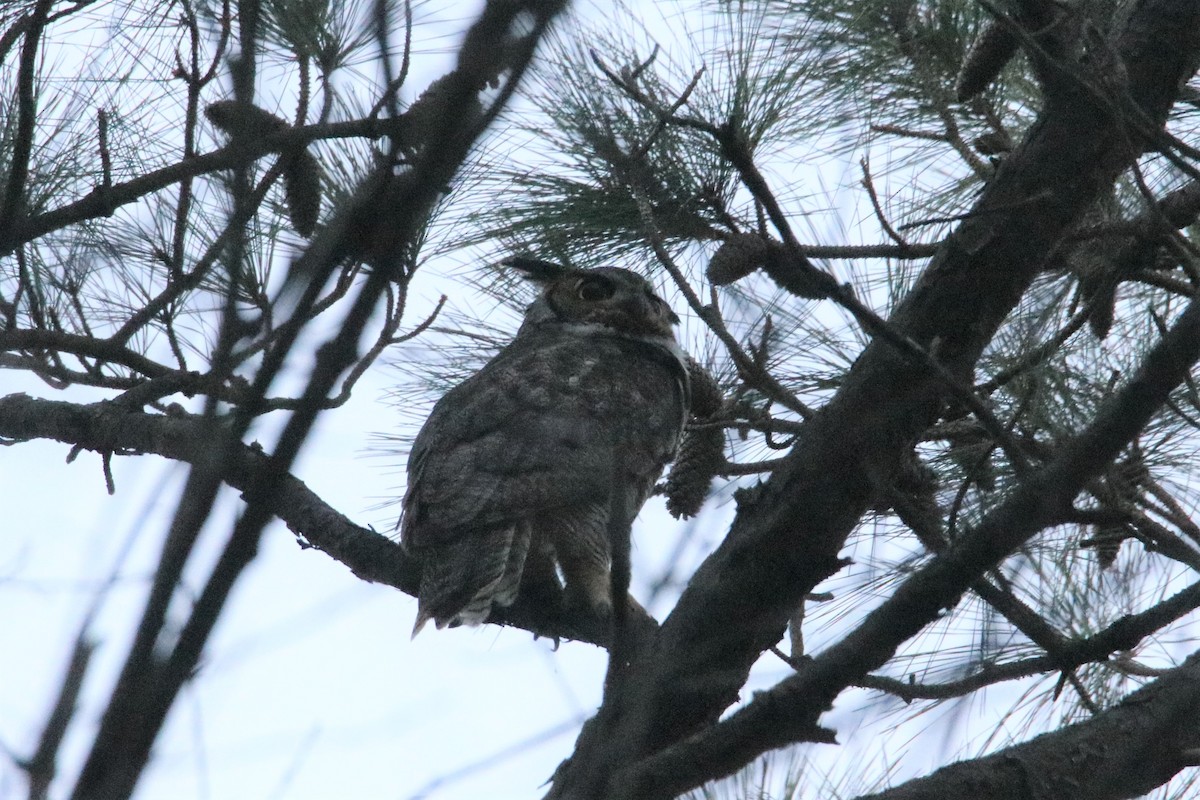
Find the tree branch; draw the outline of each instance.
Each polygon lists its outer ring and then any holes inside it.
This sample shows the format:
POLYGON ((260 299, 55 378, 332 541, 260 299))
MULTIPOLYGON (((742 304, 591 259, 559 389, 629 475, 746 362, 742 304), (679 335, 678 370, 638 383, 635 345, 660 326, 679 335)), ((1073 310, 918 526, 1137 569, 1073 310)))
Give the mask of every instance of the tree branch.
MULTIPOLYGON (((1061 521, 1077 494, 1135 438, 1173 389, 1184 382, 1192 365, 1200 358, 1200 302, 1192 302, 1166 337, 1151 351, 1138 374, 1102 406, 1091 426, 1060 448, 1058 456, 1016 487, 1009 497, 986 516, 977 528, 959 538, 947 551, 916 572, 852 632, 769 691, 758 693, 752 702, 713 728, 631 767, 621 785, 637 797, 671 797, 679 791, 729 773, 758 754, 802 738, 843 689, 885 663, 901 644, 954 605, 977 578, 1040 530, 1061 521)), ((1129 631, 1114 626, 1112 637, 1103 639, 1105 646, 1128 647, 1128 642, 1113 641, 1129 631)), ((1194 590, 1174 604, 1186 607, 1196 599, 1194 590)))
POLYGON ((94 190, 76 201, 25 219, 18 219, 4 239, 0 240, 0 255, 4 255, 21 245, 46 234, 86 220, 111 214, 113 210, 154 192, 195 177, 217 171, 244 167, 270 153, 295 150, 317 140, 345 138, 364 138, 374 140, 386 137, 403 137, 409 130, 407 118, 383 120, 371 118, 332 123, 322 123, 290 128, 259 138, 238 138, 220 149, 180 161, 125 182, 94 190))
POLYGON ((0 350, 52 350, 71 353, 125 366, 149 378, 162 378, 174 373, 172 369, 112 341, 88 336, 41 329, 13 329, 0 331, 0 350))
POLYGON ((9 167, 0 214, 0 242, 7 240, 10 232, 25 215, 25 192, 33 146, 37 106, 37 97, 35 87, 35 74, 38 64, 38 47, 54 0, 39 0, 27 18, 17 78, 17 122, 7 161, 9 167))
POLYGON ((1200 744, 1200 655, 1193 655, 1182 665, 1125 698, 1120 704, 1093 718, 978 759, 956 763, 924 777, 858 800, 939 800, 950 797, 970 797, 976 800, 1006 800, 1017 797, 1052 797, 1058 800, 1114 800, 1139 796, 1166 782, 1182 768, 1196 764, 1195 754, 1188 753, 1200 744))
MULTIPOLYGON (((200 416, 149 414, 116 402, 78 404, 13 394, 0 398, 0 439, 11 441, 49 439, 100 453, 151 454, 193 465, 208 459, 214 446, 213 432, 200 416)), ((327 504, 295 476, 285 475, 270 503, 273 512, 299 539, 302 547, 314 547, 347 566, 359 579, 391 586, 415 597, 420 577, 419 565, 388 537, 357 525, 327 504)), ((594 620, 565 616, 518 599, 517 603, 488 621, 524 629, 537 636, 581 641, 606 646, 609 632, 594 620)), ((221 478, 231 487, 244 492, 269 463, 261 449, 235 442, 221 478)))
MULTIPOLYGON (((887 341, 871 341, 830 403, 803 427, 784 466, 757 492, 743 501, 727 539, 697 572, 654 643, 634 665, 624 691, 610 696, 582 733, 571 761, 559 770, 550 797, 603 796, 605 787, 576 784, 571 764, 602 762, 613 776, 624 766, 632 772, 620 785, 645 787, 647 798, 727 772, 762 751, 760 746, 726 754, 720 763, 697 757, 689 781, 656 782, 670 773, 640 759, 715 723, 724 709, 735 702, 753 662, 780 638, 789 617, 805 594, 839 568, 838 551, 879 490, 900 467, 908 448, 941 413, 942 380, 908 361, 887 341)), ((1126 122, 1083 90, 1056 92, 1025 140, 1007 159, 976 202, 975 210, 946 241, 910 294, 899 304, 889 324, 918 345, 936 352, 940 362, 967 384, 980 353, 1032 282, 1047 256, 1093 202, 1133 161, 1140 147, 1126 122)), ((1138 7, 1120 41, 1121 54, 1130 67, 1129 93, 1155 123, 1162 125, 1181 80, 1193 73, 1200 50, 1200 5, 1184 0, 1149 0, 1138 7)), ((765 703, 745 736, 781 744, 789 728, 811 728, 815 715, 794 718, 795 708, 765 703)), ((820 709, 862 669, 842 669, 826 674, 827 684, 809 698, 820 709)), ((957 565, 969 569, 953 581, 974 579, 1007 550, 957 565)))

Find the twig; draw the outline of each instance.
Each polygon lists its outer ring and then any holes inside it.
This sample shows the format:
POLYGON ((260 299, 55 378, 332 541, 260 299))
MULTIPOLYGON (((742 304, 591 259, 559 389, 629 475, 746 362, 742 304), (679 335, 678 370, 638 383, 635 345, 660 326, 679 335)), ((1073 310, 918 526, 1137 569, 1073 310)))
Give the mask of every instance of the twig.
POLYGON ((814 412, 776 380, 770 373, 760 369, 728 330, 720 313, 716 288, 711 286, 710 305, 704 306, 668 251, 655 221, 650 203, 643 192, 635 188, 634 196, 638 206, 645 234, 659 261, 669 272, 690 306, 697 315, 713 332, 726 348, 744 380, 780 404, 807 418, 814 412))
POLYGON ((435 307, 426 319, 421 322, 410 331, 400 336, 394 336, 388 341, 388 345, 392 345, 402 343, 413 339, 423 333, 431 327, 441 312, 448 299, 447 295, 441 295, 435 307))
POLYGON ((993 205, 986 208, 978 208, 959 214, 928 218, 899 225, 898 230, 909 230, 919 227, 957 222, 991 215, 1004 213, 1032 205, 1036 205, 1054 198, 1050 190, 1043 190, 1036 194, 1011 203, 993 205))
POLYGON ((1089 316, 1089 309, 1084 309, 1074 315, 1054 337, 1031 350, 1017 363, 999 372, 989 380, 979 385, 976 389, 983 395, 989 395, 1022 373, 1039 365, 1057 351, 1066 341, 1086 324, 1089 316))
POLYGON ((107 191, 112 187, 112 166, 108 140, 108 115, 104 109, 100 107, 97 111, 98 141, 98 146, 102 169, 102 190, 107 191))
POLYGON ((896 135, 908 138, 912 138, 946 143, 950 140, 945 132, 930 132, 911 129, 900 126, 888 124, 871 124, 870 130, 881 133, 896 135))
POLYGON ((376 340, 368 350, 355 364, 344 379, 337 395, 326 403, 325 408, 337 407, 349 400, 352 391, 358 380, 388 346, 414 338, 429 327, 442 308, 447 298, 443 295, 431 315, 413 330, 401 336, 394 335, 403 317, 404 299, 407 295, 407 286, 400 286, 401 298, 399 304, 394 303, 393 295, 394 289, 389 286, 386 291, 387 303, 384 326, 376 340))
POLYGON ((909 245, 892 226, 884 213, 875 189, 870 171, 868 158, 864 156, 860 160, 859 164, 863 175, 861 185, 866 189, 877 219, 887 235, 903 249, 907 249, 909 245))
POLYGON ((29 797, 33 800, 42 800, 47 797, 50 786, 57 772, 57 762, 62 743, 75 714, 79 697, 95 646, 87 634, 91 615, 76 635, 66 670, 59 686, 58 694, 44 725, 34 754, 26 760, 19 760, 18 765, 26 772, 29 782, 29 797))
POLYGON ((42 329, 14 329, 0 332, 0 350, 54 350, 97 359, 106 362, 120 364, 150 378, 163 377, 173 372, 170 368, 110 340, 103 340, 81 335, 42 329))
POLYGON ((1189 298, 1193 297, 1197 294, 1198 288, 1188 282, 1174 278, 1168 275, 1152 272, 1142 272, 1131 278, 1134 282, 1162 289, 1182 297, 1189 298))
POLYGON ((754 462, 744 462, 738 463, 727 461, 719 469, 718 474, 725 476, 750 475, 773 471, 784 464, 787 458, 768 459, 754 462))
POLYGON ((368 118, 377 118, 386 106, 392 118, 399 118, 398 91, 406 82, 410 69, 413 19, 411 0, 404 0, 404 14, 405 18, 404 39, 400 69, 396 76, 391 75, 391 56, 388 36, 387 15, 389 0, 376 0, 374 26, 384 77, 384 90, 368 114, 368 118))

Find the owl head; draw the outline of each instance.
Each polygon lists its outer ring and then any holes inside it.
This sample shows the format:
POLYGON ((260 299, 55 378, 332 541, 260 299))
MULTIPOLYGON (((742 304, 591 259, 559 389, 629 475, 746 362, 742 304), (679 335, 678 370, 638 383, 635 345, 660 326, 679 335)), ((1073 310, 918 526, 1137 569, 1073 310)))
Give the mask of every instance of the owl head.
POLYGON ((543 287, 541 295, 526 311, 522 332, 549 324, 596 324, 626 335, 664 339, 674 342, 673 326, 679 323, 679 319, 666 302, 655 294, 652 287, 643 277, 629 270, 613 267, 602 267, 591 269, 576 269, 531 258, 517 257, 503 262, 522 271, 527 278, 543 287))

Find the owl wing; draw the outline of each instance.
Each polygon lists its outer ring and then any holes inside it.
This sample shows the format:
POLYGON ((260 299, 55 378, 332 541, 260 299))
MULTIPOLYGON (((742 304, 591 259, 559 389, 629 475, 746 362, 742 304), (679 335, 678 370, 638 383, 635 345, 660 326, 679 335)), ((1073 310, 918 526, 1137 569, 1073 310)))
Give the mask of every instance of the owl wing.
POLYGON ((416 440, 409 461, 409 487, 405 497, 402 536, 406 546, 419 548, 458 538, 473 531, 503 526, 548 512, 606 500, 612 478, 614 448, 620 448, 621 463, 637 486, 639 507, 677 447, 687 402, 687 374, 677 356, 664 347, 613 335, 565 336, 534 333, 517 338, 476 374, 439 400, 416 440))

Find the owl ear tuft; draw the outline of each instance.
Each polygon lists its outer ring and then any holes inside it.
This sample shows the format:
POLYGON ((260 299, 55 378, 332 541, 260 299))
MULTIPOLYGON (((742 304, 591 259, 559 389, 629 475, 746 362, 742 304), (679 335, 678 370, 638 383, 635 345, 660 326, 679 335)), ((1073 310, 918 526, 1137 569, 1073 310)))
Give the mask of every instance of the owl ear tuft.
POLYGON ((502 265, 514 268, 522 272, 525 278, 537 283, 546 284, 574 271, 569 267, 552 262, 526 256, 514 256, 501 261, 502 265))

